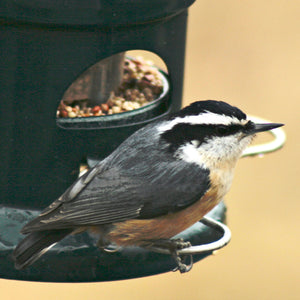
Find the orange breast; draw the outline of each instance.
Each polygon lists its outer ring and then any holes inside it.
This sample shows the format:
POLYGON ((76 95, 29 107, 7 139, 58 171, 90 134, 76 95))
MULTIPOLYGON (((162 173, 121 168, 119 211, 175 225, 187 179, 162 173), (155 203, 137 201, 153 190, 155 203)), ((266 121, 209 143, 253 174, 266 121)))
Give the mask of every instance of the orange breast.
POLYGON ((139 245, 143 244, 143 241, 161 239, 167 239, 171 238, 182 231, 186 229, 198 221, 216 205, 218 204, 220 200, 218 196, 215 188, 211 188, 201 199, 192 205, 178 212, 168 214, 157 218, 142 220, 137 219, 129 220, 124 222, 114 223, 111 230, 105 235, 105 239, 106 239, 118 245, 122 246, 139 245))

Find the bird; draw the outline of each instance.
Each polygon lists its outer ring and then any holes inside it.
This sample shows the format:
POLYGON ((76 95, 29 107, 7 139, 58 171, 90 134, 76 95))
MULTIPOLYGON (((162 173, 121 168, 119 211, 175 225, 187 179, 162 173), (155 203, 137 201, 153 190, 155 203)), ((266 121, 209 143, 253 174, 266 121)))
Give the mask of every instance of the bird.
POLYGON ((194 102, 178 111, 168 115, 139 129, 129 137, 115 150, 80 177, 59 197, 36 217, 22 228, 21 233, 27 235, 15 248, 12 254, 16 269, 20 270, 32 264, 54 245, 68 235, 87 231, 97 236, 97 246, 104 251, 111 246, 120 247, 138 246, 150 250, 156 248, 166 249, 174 258, 178 269, 181 273, 188 272, 192 266, 192 262, 187 266, 177 250, 190 246, 189 241, 172 238, 179 233, 196 223, 219 203, 231 187, 235 166, 243 151, 251 142, 256 134, 282 126, 282 123, 255 123, 247 118, 246 114, 236 107, 222 101, 212 100, 194 102))

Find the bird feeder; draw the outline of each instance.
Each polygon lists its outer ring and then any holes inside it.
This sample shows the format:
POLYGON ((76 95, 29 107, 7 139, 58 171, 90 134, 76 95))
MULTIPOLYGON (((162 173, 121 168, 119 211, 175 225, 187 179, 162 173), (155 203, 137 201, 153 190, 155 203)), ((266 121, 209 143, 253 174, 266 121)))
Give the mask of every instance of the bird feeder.
MULTIPOLYGON (((81 162, 105 157, 138 128, 181 108, 187 15, 188 7, 195 1, 162 0, 66 1, 3 0, 0 5, 1 39, 1 86, 0 117, 1 131, 0 192, 0 278, 40 281, 73 282, 102 281, 131 278, 155 274, 172 270, 175 266, 171 257, 161 253, 154 253, 138 248, 128 248, 115 253, 104 253, 99 251, 91 237, 86 234, 68 237, 50 250, 36 263, 24 270, 18 271, 14 268, 10 253, 22 236, 19 232, 22 226, 63 193, 78 176, 81 162), (80 79, 92 78, 87 89, 89 97, 98 103, 107 97, 107 93, 120 83, 120 68, 126 51, 137 49, 150 51, 162 58, 168 69, 168 74, 161 72, 163 79, 163 92, 155 101, 141 108, 118 114, 85 118, 57 119, 57 109, 61 100, 68 97, 68 91, 80 79), (95 82, 105 83, 100 89, 95 82)), ((212 253, 214 249, 224 246, 230 240, 230 234, 224 225, 218 222, 224 220, 225 206, 221 204, 211 212, 210 218, 196 224, 181 235, 190 240, 193 245, 213 243, 213 247, 192 249, 196 261, 212 253)))

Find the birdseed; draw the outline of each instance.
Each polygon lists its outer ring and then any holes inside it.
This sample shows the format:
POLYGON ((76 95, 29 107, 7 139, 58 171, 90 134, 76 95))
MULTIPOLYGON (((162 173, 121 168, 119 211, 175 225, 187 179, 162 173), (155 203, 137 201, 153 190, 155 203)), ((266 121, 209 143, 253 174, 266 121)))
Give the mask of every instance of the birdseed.
POLYGON ((76 100, 66 103, 62 100, 59 105, 57 112, 57 118, 67 118, 84 117, 109 115, 133 110, 149 104, 160 96, 163 91, 163 86, 162 75, 151 61, 147 61, 140 57, 135 58, 125 58, 124 65, 124 70, 122 82, 116 91, 112 91, 108 100, 104 103, 91 107, 89 104, 89 99, 76 100))

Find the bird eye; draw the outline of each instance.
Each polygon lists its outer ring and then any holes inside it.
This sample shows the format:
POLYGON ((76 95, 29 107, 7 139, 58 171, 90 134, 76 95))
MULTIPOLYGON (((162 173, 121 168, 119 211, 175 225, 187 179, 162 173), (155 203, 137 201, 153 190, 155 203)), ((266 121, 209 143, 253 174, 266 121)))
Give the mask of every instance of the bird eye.
POLYGON ((216 131, 218 135, 224 135, 228 133, 229 128, 225 126, 221 125, 220 125, 216 127, 216 131))

